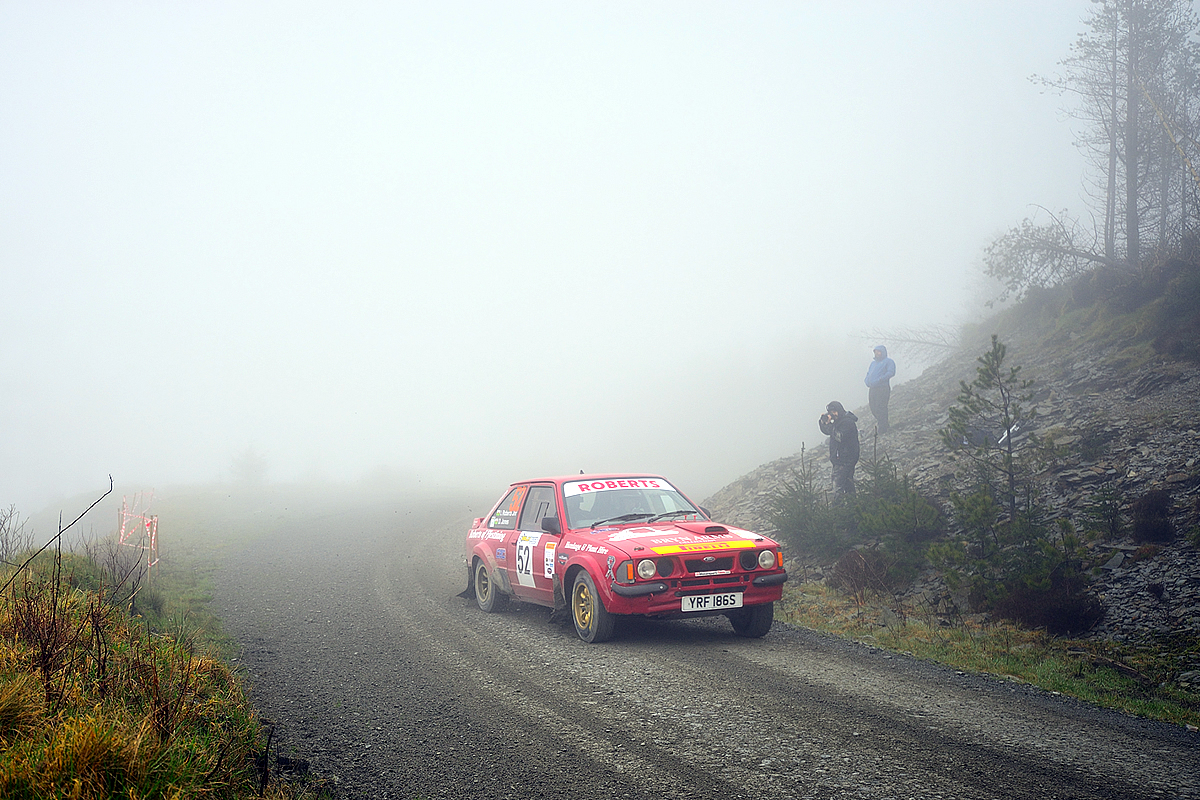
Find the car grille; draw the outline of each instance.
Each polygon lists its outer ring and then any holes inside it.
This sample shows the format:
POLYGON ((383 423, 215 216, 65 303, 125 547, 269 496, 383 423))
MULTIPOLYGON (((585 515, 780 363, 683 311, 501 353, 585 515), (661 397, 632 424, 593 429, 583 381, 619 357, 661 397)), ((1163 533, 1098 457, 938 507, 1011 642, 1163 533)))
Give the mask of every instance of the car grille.
POLYGON ((687 572, 691 573, 702 572, 707 572, 717 570, 731 570, 733 565, 733 556, 727 557, 720 557, 710 562, 700 559, 689 559, 685 560, 685 565, 687 572))
POLYGON ((678 581, 679 587, 692 587, 731 584, 737 584, 745 581, 747 576, 732 575, 712 578, 706 578, 683 580, 678 581))

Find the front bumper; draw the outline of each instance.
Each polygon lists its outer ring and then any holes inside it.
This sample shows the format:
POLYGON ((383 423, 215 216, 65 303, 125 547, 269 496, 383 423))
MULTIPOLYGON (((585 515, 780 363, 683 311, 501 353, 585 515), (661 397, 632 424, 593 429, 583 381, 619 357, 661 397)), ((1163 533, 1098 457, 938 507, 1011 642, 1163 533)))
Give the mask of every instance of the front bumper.
POLYGON ((653 583, 629 585, 620 584, 615 582, 611 584, 611 589, 613 593, 628 598, 639 597, 668 591, 670 587, 667 583, 662 581, 653 583))
POLYGON ((682 613, 681 601, 686 596, 735 592, 742 593, 744 606, 758 605, 779 600, 782 595, 782 585, 788 579, 785 570, 761 575, 742 574, 739 579, 732 576, 710 580, 678 579, 657 580, 645 583, 625 584, 611 582, 608 586, 611 593, 610 601, 605 601, 609 611, 618 614, 638 614, 654 616, 674 616, 682 613))
POLYGON ((788 577, 786 571, 780 573, 768 575, 764 575, 754 578, 752 585, 761 587, 781 585, 786 582, 788 577))

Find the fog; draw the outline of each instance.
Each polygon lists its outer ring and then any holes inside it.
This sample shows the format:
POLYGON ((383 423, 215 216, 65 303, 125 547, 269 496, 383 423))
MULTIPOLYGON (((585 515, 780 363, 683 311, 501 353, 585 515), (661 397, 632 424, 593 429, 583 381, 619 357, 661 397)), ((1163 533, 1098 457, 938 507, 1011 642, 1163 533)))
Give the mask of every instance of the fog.
MULTIPOLYGON (((1082 165, 1058 96, 1043 94, 1028 76, 1052 73, 1081 28, 1088 0, 965 2, 260 3, 256 2, 50 4, 21 1, 0 4, 0 399, 0 502, 29 512, 67 496, 117 485, 147 487, 230 481, 233 459, 251 450, 266 460, 268 480, 489 487, 543 473, 661 471, 698 499, 759 465, 821 441, 815 418, 830 399, 865 406, 864 374, 880 331, 960 322, 979 312, 978 267, 982 246, 1033 209, 1079 207, 1082 165)), ((901 344, 886 342, 904 380, 920 367, 901 344)))

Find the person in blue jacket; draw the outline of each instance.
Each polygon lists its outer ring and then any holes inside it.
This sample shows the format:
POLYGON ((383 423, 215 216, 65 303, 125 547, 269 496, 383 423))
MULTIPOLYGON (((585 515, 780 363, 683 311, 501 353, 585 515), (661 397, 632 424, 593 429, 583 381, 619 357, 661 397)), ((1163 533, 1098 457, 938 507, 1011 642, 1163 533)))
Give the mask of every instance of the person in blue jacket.
POLYGON ((869 407, 877 422, 878 433, 887 433, 889 429, 888 412, 888 405, 890 398, 890 379, 896 375, 895 361, 887 356, 887 348, 883 345, 877 345, 874 349, 874 360, 870 363, 865 378, 865 383, 869 390, 869 407))

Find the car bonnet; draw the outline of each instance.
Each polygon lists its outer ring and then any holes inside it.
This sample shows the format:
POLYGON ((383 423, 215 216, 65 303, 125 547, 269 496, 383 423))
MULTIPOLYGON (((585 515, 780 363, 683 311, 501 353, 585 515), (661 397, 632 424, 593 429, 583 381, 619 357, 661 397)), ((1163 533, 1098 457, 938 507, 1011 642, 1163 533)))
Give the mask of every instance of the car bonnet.
POLYGON ((697 552, 710 552, 728 550, 737 550, 772 544, 768 539, 750 531, 706 521, 659 522, 652 525, 609 526, 599 527, 592 532, 597 539, 626 552, 646 552, 658 555, 676 555, 697 552))

